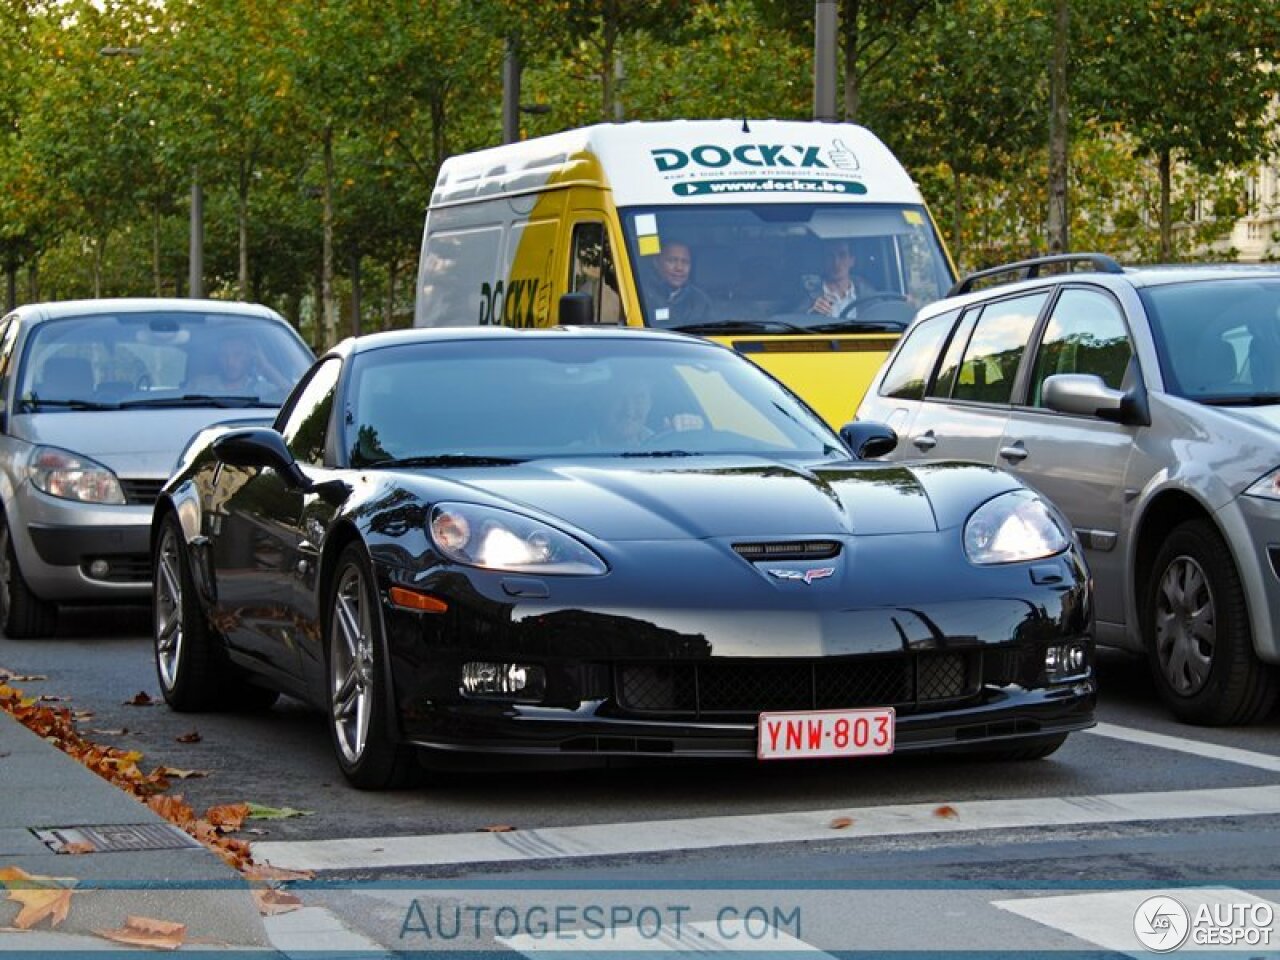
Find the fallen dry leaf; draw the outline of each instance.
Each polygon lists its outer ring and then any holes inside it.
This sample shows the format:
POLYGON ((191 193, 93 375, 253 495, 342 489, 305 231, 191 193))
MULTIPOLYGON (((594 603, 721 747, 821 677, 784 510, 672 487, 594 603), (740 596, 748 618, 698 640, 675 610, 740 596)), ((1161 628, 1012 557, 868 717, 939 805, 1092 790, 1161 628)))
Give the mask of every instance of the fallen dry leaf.
POLYGON ((92 853, 96 852, 97 848, 94 844, 87 841, 73 841, 62 846, 57 852, 61 854, 66 854, 75 855, 92 853))
POLYGON ((253 896, 256 901, 260 914, 264 916, 269 916, 286 913, 299 909, 302 905, 301 899, 295 895, 284 890, 258 888, 252 891, 253 896))
POLYGON ((140 691, 131 699, 123 702, 123 705, 134 706, 150 706, 156 703, 145 691, 140 691))
POLYGON ((172 823, 185 828, 195 822, 195 814, 193 809, 186 803, 181 795, 175 796, 155 796, 147 798, 147 804, 152 810, 172 823))
POLYGON ((493 833, 510 832, 514 832, 517 828, 513 826, 504 824, 495 824, 482 827, 476 832, 488 832, 493 833))
POLYGON ((114 930, 96 931, 99 936, 119 943, 160 949, 175 950, 182 946, 186 937, 186 925, 179 923, 138 916, 127 916, 125 922, 125 927, 114 930))
POLYGON ((157 776, 181 780, 196 778, 203 778, 209 776, 209 771, 203 770, 191 770, 161 766, 155 772, 157 776))
POLYGON ((260 881, 267 882, 272 881, 287 882, 299 880, 309 880, 314 878, 314 873, 310 871, 298 871, 275 867, 269 864, 254 864, 247 867, 243 870, 243 875, 251 881, 260 881))
POLYGON ((204 819, 217 828, 225 832, 234 832, 240 829, 250 812, 248 804, 240 803, 216 806, 209 808, 204 819))
POLYGON ((958 818, 959 814, 955 808, 949 805, 941 805, 932 812, 934 816, 942 818, 958 818))
POLYGON ((12 925, 19 930, 28 930, 45 919, 49 919, 51 927, 55 927, 68 917, 74 879, 32 875, 17 867, 0 868, 0 883, 8 889, 8 898, 23 905, 12 925))
POLYGON ((829 827, 833 829, 844 829, 852 825, 854 822, 853 818, 845 816, 843 817, 838 817, 831 820, 829 827))
POLYGON ((247 806, 249 811, 248 819, 271 820, 310 816, 315 812, 308 810, 302 810, 289 807, 276 808, 249 802, 247 806))
POLYGON ((197 743, 202 741, 202 737, 198 730, 193 730, 190 732, 179 736, 175 738, 176 742, 183 743, 197 743))

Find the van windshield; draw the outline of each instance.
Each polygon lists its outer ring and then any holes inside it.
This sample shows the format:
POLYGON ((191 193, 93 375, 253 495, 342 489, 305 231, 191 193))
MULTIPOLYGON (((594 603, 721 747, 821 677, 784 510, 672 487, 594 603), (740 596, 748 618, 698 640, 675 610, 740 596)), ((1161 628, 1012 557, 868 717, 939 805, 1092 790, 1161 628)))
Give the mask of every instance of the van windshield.
POLYGON ((761 204, 635 208, 623 211, 627 243, 636 274, 646 325, 698 333, 818 333, 903 330, 918 308, 943 296, 955 279, 924 206, 907 204, 761 204))

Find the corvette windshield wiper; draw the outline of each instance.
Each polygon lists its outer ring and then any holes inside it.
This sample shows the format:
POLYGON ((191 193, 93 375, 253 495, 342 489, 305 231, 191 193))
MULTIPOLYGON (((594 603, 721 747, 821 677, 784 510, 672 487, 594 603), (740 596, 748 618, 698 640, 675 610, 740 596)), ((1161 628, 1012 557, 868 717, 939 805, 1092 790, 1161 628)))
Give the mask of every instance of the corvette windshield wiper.
POLYGON ((122 408, 132 408, 201 407, 212 406, 222 408, 278 408, 278 403, 263 400, 255 395, 241 396, 229 395, 185 394, 180 396, 147 398, 124 401, 115 406, 122 408))
POLYGON ((440 454, 436 455, 386 459, 372 462, 364 465, 373 468, 402 468, 468 466, 508 466, 526 462, 524 458, 458 454, 440 454))

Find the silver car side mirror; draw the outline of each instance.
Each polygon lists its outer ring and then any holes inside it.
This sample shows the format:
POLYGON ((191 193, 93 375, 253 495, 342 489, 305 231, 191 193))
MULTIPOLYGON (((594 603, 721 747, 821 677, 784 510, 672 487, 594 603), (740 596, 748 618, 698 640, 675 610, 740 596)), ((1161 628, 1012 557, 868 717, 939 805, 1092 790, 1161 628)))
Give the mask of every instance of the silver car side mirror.
POLYGON ((1043 402, 1048 408, 1059 412, 1100 417, 1113 421, 1119 418, 1124 407, 1126 392, 1107 387, 1099 376, 1090 374, 1058 374, 1049 377, 1043 382, 1042 394, 1043 402))

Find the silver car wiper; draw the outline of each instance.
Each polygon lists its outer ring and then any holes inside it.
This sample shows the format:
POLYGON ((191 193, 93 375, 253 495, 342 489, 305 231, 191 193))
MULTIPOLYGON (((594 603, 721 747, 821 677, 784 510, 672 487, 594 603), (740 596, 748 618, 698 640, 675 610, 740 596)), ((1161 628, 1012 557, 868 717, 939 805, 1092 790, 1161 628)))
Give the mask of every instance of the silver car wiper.
POLYGON ((278 407, 279 403, 261 399, 255 395, 242 396, 234 395, 185 394, 178 396, 145 398, 123 401, 116 405, 117 408, 162 408, 199 407, 212 406, 222 408, 249 408, 253 407, 270 408, 278 407))
POLYGON ((103 403, 95 401, 76 399, 43 399, 34 394, 19 400, 18 412, 36 412, 44 408, 55 408, 73 410, 120 410, 120 403, 103 403))

